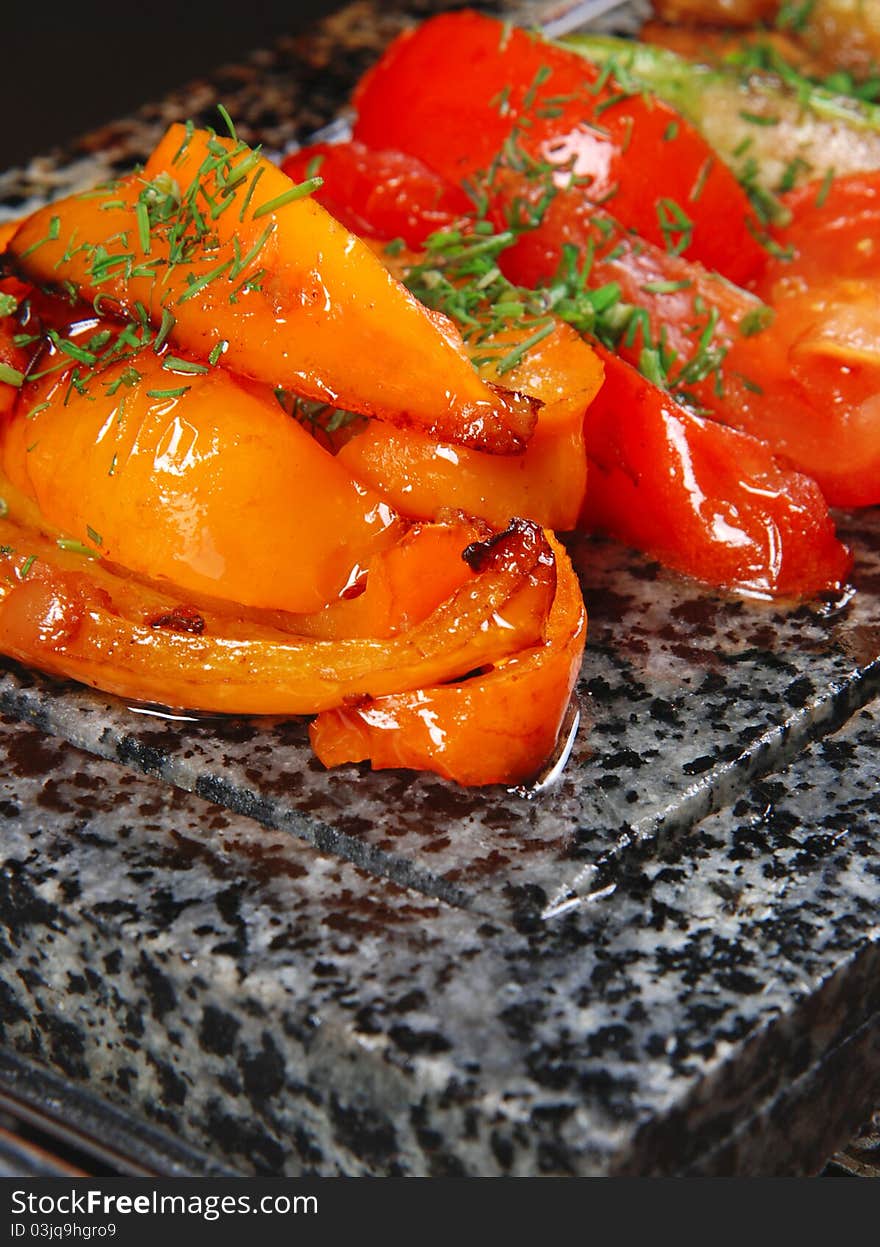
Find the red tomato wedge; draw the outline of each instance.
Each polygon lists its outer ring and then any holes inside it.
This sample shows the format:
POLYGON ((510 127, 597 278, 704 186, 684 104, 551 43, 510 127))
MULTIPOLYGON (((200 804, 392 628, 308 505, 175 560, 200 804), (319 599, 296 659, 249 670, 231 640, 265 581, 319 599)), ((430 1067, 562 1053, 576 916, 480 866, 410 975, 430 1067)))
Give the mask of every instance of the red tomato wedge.
POLYGON ((578 177, 579 196, 596 205, 603 204, 623 225, 655 243, 698 260, 740 283, 759 272, 764 254, 749 230, 751 210, 742 188, 693 127, 659 99, 627 91, 576 54, 472 11, 438 16, 399 37, 357 88, 355 138, 377 149, 395 149, 412 154, 453 183, 475 182, 503 156, 504 166, 519 172, 520 193, 528 197, 548 174, 565 184, 578 177))

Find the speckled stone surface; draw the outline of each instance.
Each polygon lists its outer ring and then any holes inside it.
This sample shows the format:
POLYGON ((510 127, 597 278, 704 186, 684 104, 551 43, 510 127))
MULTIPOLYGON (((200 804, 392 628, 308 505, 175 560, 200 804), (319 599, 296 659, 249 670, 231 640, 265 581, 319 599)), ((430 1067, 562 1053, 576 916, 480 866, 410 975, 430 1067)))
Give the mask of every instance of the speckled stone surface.
POLYGON ((375 877, 276 832, 15 724, 2 726, 5 780, 0 785, 3 855, 0 910, 6 928, 0 1008, 5 1044, 192 1141, 228 1167, 246 1172, 380 1174, 811 1172, 857 1126, 865 1097, 880 1088, 880 856, 875 833, 880 797, 864 765, 880 748, 880 705, 861 709, 841 732, 814 745, 792 768, 745 788, 732 809, 706 820, 658 858, 623 870, 606 896, 549 922, 497 923, 375 877))
MULTIPOLYGON (((584 584, 592 627, 579 690, 582 724, 563 774, 543 790, 466 792, 436 779, 350 766, 328 774, 310 755, 301 721, 166 718, 2 663, 0 670, 3 889, 0 1009, 8 1048, 245 1172, 439 1173, 810 1172, 865 1118, 880 1084, 877 871, 880 636, 880 512, 840 518, 856 554, 853 595, 796 609, 714 596, 611 544, 577 540, 571 550, 584 584)), ((0 214, 84 184, 144 156, 167 121, 189 114, 208 121, 217 97, 229 103, 244 136, 279 151, 336 116, 351 83, 407 17, 392 6, 355 3, 310 39, 291 42, 83 141, 72 155, 0 176, 0 214)))

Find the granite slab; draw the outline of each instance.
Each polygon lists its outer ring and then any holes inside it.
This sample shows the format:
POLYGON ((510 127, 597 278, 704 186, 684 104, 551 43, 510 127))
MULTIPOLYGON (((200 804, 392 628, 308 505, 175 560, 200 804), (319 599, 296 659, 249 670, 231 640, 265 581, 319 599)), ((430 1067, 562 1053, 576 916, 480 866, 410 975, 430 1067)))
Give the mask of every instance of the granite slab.
MULTIPOLYGON (((8 859, 7 940, 0 977, 9 1046, 21 1055, 252 1172, 551 1172, 808 1171, 866 1114, 877 1074, 875 889, 877 693, 880 688, 880 511, 839 517, 857 556, 851 593, 799 607, 716 596, 613 544, 575 538, 571 547, 590 611, 590 639, 579 687, 580 722, 565 765, 532 789, 466 792, 440 780, 350 766, 328 773, 309 754, 303 721, 170 716, 157 707, 136 707, 2 662, 0 683, 8 810, 1 848, 8 859)), ((289 41, 80 142, 75 150, 0 176, 0 216, 94 181, 143 158, 170 119, 213 120, 218 98, 230 107, 244 137, 280 152, 338 116, 353 82, 397 30, 439 4, 382 5, 356 2, 306 38, 289 41)))
POLYGON ((603 898, 551 921, 496 922, 401 886, 130 769, 96 759, 17 722, 0 724, 2 849, 0 1017, 5 1047, 197 1147, 224 1169, 265 1174, 534 1174, 811 1173, 852 1132, 880 1083, 880 856, 875 831, 880 802, 872 771, 880 741, 880 703, 874 702, 784 770, 747 786, 731 809, 704 820, 654 860, 625 868, 603 898))

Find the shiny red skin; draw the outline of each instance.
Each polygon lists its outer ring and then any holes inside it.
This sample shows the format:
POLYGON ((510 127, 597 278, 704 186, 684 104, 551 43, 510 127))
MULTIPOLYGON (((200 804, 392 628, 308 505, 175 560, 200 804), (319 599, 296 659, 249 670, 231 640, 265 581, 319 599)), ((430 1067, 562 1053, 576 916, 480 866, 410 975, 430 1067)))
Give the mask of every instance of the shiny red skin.
POLYGON ((589 483, 582 525, 650 553, 671 568, 717 585, 763 597, 809 597, 826 590, 837 591, 845 582, 853 559, 838 539, 824 500, 814 481, 781 465, 764 442, 682 409, 622 359, 599 347, 606 369, 605 383, 586 413, 585 434, 589 464, 589 483))
POLYGON ((837 279, 880 279, 880 170, 835 177, 828 185, 818 182, 807 184, 785 197, 785 205, 792 214, 788 224, 775 230, 775 237, 781 247, 794 249, 793 260, 779 259, 769 261, 760 281, 761 290, 772 288, 780 279, 795 275, 810 283, 826 280, 830 274, 837 279))
POLYGON ((290 155, 282 163, 282 170, 293 180, 302 181, 316 173, 323 178, 323 184, 313 196, 338 220, 354 233, 388 239, 401 237, 411 249, 421 247, 430 233, 447 228, 473 207, 465 192, 438 175, 414 158, 396 151, 375 151, 358 142, 335 144, 315 144, 290 155))
MULTIPOLYGON (((697 401, 717 420, 766 441, 777 454, 818 482, 830 506, 865 506, 880 503, 880 302, 875 294, 880 271, 880 177, 860 175, 847 186, 833 186, 824 210, 815 205, 817 187, 792 202, 793 221, 779 236, 780 244, 794 247, 794 260, 771 260, 757 285, 757 294, 776 312, 762 332, 746 335, 740 327, 758 306, 753 295, 709 273, 701 266, 611 229, 600 237, 595 218, 569 196, 560 194, 550 205, 538 228, 525 234, 499 261, 510 280, 530 287, 550 280, 557 269, 564 245, 597 245, 588 283, 593 288, 615 280, 621 287, 621 298, 648 310, 654 341, 663 328, 668 346, 684 361, 692 356, 709 309, 718 314, 715 342, 728 348, 720 372, 688 387, 697 401), (663 281, 690 283, 687 289, 669 293, 651 292, 663 281), (813 349, 814 340, 833 343, 831 348, 813 349), (703 312, 696 312, 696 295, 702 300, 703 312)), ((639 333, 633 340, 620 339, 618 352, 637 365, 643 341, 639 333)))
MULTIPOLYGON (((747 228, 751 213, 744 191, 694 128, 664 103, 641 94, 625 95, 613 80, 601 83, 599 69, 577 55, 477 13, 465 11, 438 16, 399 37, 357 88, 355 138, 375 148, 406 151, 457 185, 488 168, 523 117, 528 124, 517 132, 522 147, 534 158, 571 169, 591 183, 567 193, 602 204, 625 226, 663 247, 667 243, 657 215, 659 200, 673 200, 694 224, 692 238, 677 234, 672 242, 689 242, 682 252, 741 284, 757 274, 763 263, 763 252, 747 228)), ((523 191, 535 188, 523 174, 523 191)))

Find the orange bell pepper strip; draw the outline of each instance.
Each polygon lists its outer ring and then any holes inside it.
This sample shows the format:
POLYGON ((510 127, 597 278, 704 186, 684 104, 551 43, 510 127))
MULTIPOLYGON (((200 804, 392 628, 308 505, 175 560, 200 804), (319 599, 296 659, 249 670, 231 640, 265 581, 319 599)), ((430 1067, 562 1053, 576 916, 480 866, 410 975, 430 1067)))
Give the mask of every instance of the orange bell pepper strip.
POLYGON ((823 497, 813 481, 778 462, 764 442, 683 409, 622 360, 599 347, 606 364, 605 385, 586 413, 585 433, 590 465, 590 484, 582 521, 586 530, 602 532, 660 559, 665 565, 703 581, 761 597, 807 598, 843 586, 852 563, 851 552, 838 540, 823 497))
POLYGON ((417 624, 391 637, 324 640, 298 636, 247 616, 193 609, 106 569, 60 548, 49 537, 0 519, 0 652, 52 674, 70 677, 119 696, 195 710, 252 714, 310 714, 367 697, 376 697, 454 679, 534 645, 540 637, 555 592, 556 564, 541 530, 523 522, 485 543, 469 544, 462 553, 475 573, 417 624))
POLYGON ((486 525, 464 518, 453 523, 413 524, 400 540, 374 557, 359 588, 363 590, 309 616, 297 615, 288 618, 287 625, 298 633, 321 639, 393 636, 422 621, 448 597, 472 578, 473 573, 461 555, 467 545, 487 539, 492 534, 486 525))
MULTIPOLYGON (((630 91, 576 54, 491 18, 467 11, 437 16, 398 37, 361 82, 355 94, 354 138, 376 149, 394 149, 411 154, 456 185, 475 180, 500 164, 517 177, 517 193, 529 199, 546 192, 548 179, 558 187, 579 179, 571 194, 588 204, 603 204, 626 227, 658 245, 680 252, 741 283, 761 269, 764 254, 749 230, 752 213, 744 191, 694 127, 662 101, 630 91)), ((490 174, 487 193, 494 195, 494 177, 490 174)))
MULTIPOLYGON (((599 358, 571 327, 560 322, 552 334, 525 354, 521 362, 506 375, 518 391, 539 398, 543 404, 529 445, 521 455, 501 457, 440 443, 425 436, 372 424, 347 442, 337 456, 354 477, 383 494, 401 515, 435 519, 451 506, 501 529, 513 515, 525 515, 543 526, 565 531, 575 527, 588 482, 583 431, 584 413, 602 384, 603 368, 599 358)), ((513 347, 528 331, 511 331, 492 340, 492 345, 513 347)), ((484 364, 483 374, 491 379, 493 366, 484 364)))
MULTIPOLYGON (((401 536, 401 522, 380 495, 360 484, 261 388, 242 382, 220 368, 185 371, 199 366, 163 351, 143 350, 88 378, 82 393, 74 385, 73 361, 60 354, 64 368, 24 386, 17 409, 0 426, 0 462, 14 484, 37 503, 44 520, 85 543, 100 556, 145 577, 179 586, 191 593, 224 598, 254 607, 309 613, 334 600, 363 573, 373 556, 401 536)), ((44 355, 36 367, 45 371, 58 362, 57 353, 44 355)))
POLYGON ((461 681, 349 704, 320 714, 310 727, 310 740, 319 759, 328 767, 370 759, 373 769, 400 767, 431 771, 463 785, 514 784, 533 778, 553 751, 579 669, 586 636, 586 616, 578 583, 564 549, 548 534, 557 569, 556 590, 543 636, 537 644, 494 664, 490 670, 461 681))
POLYGON ((423 308, 353 236, 277 168, 244 145, 172 125, 140 175, 131 174, 108 190, 73 196, 36 212, 19 227, 8 248, 20 271, 38 283, 71 283, 82 297, 105 313, 148 317, 160 335, 200 359, 222 355, 225 367, 302 396, 499 453, 522 450, 535 422, 534 404, 486 386, 475 373, 450 322, 423 308))

